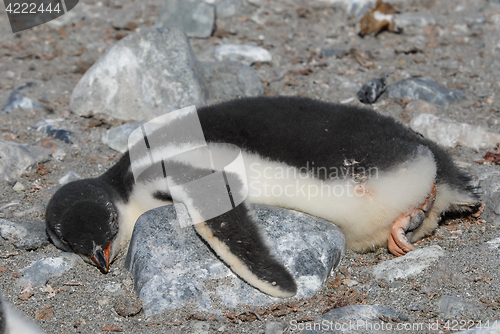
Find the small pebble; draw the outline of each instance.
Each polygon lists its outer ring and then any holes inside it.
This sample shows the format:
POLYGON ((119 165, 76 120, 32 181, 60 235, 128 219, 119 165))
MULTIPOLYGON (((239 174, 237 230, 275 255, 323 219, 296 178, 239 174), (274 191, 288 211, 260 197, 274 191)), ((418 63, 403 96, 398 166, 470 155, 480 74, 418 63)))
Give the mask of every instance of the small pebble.
POLYGON ((13 190, 18 191, 18 192, 25 191, 25 186, 20 182, 15 182, 17 183, 13 186, 13 190))
POLYGON ((119 296, 115 298, 113 307, 117 314, 123 317, 127 317, 135 315, 139 313, 142 309, 142 304, 141 300, 137 297, 129 293, 127 296, 119 296))

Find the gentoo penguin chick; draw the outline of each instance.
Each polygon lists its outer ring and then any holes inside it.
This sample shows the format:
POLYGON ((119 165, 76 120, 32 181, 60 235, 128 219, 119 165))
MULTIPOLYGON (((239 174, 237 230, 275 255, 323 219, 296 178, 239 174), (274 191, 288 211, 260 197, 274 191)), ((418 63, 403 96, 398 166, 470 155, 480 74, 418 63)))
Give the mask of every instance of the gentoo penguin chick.
POLYGON ((41 334, 44 332, 29 319, 23 315, 1 297, 0 298, 0 334, 41 334))
MULTIPOLYGON (((241 149, 249 197, 224 214, 193 225, 196 231, 231 269, 244 280, 264 292, 277 297, 287 297, 296 294, 296 286, 290 274, 273 256, 261 234, 248 202, 267 204, 301 211, 330 221, 342 229, 346 237, 348 249, 366 251, 386 245, 393 254, 400 256, 414 249, 412 243, 429 234, 436 228, 443 212, 454 211, 470 214, 480 209, 476 196, 469 185, 467 176, 455 166, 448 154, 436 144, 420 136, 393 119, 364 108, 327 103, 306 98, 286 97, 258 97, 240 99, 198 109, 198 118, 208 147, 214 156, 225 157, 241 149)), ((181 128, 186 117, 180 116, 134 144, 146 147, 142 156, 131 158, 128 152, 111 168, 98 178, 77 181, 63 186, 49 202, 46 214, 47 230, 55 245, 64 250, 78 253, 106 273, 119 248, 128 245, 136 219, 144 212, 172 202, 172 194, 163 181, 168 180, 173 184, 181 182, 179 174, 208 175, 213 172, 192 158, 164 159, 178 152, 182 145, 166 138, 190 138, 181 128), (139 168, 145 170, 143 177, 134 179, 133 170, 139 168)), ((196 194, 186 192, 183 202, 199 208, 203 203, 196 194)), ((234 184, 233 194, 241 190, 243 182, 237 173, 227 173, 227 178, 234 184)))

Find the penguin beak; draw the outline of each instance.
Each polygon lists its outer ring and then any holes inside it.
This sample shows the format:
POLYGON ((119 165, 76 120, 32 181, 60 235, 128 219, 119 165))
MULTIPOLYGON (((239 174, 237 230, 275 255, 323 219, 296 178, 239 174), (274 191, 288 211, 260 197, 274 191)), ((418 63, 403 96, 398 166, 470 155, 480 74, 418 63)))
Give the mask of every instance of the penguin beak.
POLYGON ((91 260, 96 264, 98 268, 103 274, 107 274, 109 270, 110 256, 110 250, 112 242, 110 242, 108 246, 103 250, 99 247, 94 250, 94 254, 92 255, 91 260))

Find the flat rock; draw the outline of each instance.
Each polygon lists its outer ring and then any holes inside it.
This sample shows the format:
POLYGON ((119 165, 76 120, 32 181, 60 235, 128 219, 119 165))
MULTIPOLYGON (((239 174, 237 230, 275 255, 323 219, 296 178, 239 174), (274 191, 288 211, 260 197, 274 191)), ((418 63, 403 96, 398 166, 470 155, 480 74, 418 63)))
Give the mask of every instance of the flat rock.
POLYGON ((81 179, 81 176, 77 174, 73 171, 70 171, 63 176, 64 177, 59 178, 58 182, 59 182, 60 185, 64 185, 73 181, 75 181, 81 179))
POLYGON ((395 16, 394 20, 397 26, 402 28, 410 26, 424 27, 428 25, 432 25, 436 24, 436 20, 432 17, 431 13, 424 16, 420 15, 416 15, 413 13, 403 13, 395 16))
POLYGON ((19 108, 25 110, 32 110, 36 108, 43 108, 44 106, 43 104, 37 101, 33 101, 33 100, 20 93, 23 89, 31 87, 36 84, 32 82, 28 82, 13 90, 9 96, 7 101, 1 109, 5 112, 10 112, 19 108))
POLYGON ((57 124, 64 121, 64 119, 43 119, 38 121, 35 125, 35 129, 42 132, 48 136, 62 141, 69 144, 72 144, 71 137, 72 137, 72 133, 66 130, 57 128, 57 124))
POLYGON ((269 322, 265 324, 265 330, 264 334, 280 334, 284 333, 285 327, 286 327, 283 323, 272 321, 269 322))
POLYGON ((328 49, 321 49, 321 55, 324 57, 331 57, 335 56, 339 58, 342 57, 348 53, 345 50, 336 48, 330 48, 328 49))
POLYGON ((440 257, 444 255, 443 249, 439 246, 436 245, 425 248, 417 249, 408 253, 404 256, 380 263, 374 267, 373 272, 376 279, 384 279, 390 281, 402 278, 414 277, 430 266, 436 263, 440 257))
POLYGON ((481 303, 469 300, 462 298, 445 295, 440 298, 437 304, 439 312, 443 313, 445 318, 456 317, 460 315, 469 314, 472 312, 476 312, 486 308, 486 305, 481 303))
POLYGON ((493 148, 500 142, 500 134, 491 132, 485 128, 464 123, 460 123, 447 119, 443 119, 431 114, 422 113, 412 119, 409 126, 415 131, 445 147, 454 147, 458 145, 469 147, 476 149, 493 148))
POLYGON ((103 138, 103 143, 107 145, 111 148, 119 152, 123 153, 128 150, 128 140, 131 133, 136 129, 145 123, 144 121, 137 121, 139 122, 128 123, 112 129, 108 130, 107 131, 103 138))
POLYGON ((0 139, 0 178, 11 184, 14 184, 21 174, 25 172, 29 167, 37 163, 40 163, 48 160, 52 152, 49 150, 41 147, 17 144, 11 141, 0 139))
MULTIPOLYGON (((192 227, 181 228, 181 223, 190 224, 178 220, 173 206, 167 206, 144 213, 137 221, 127 255, 126 265, 134 278, 136 292, 144 304, 143 308, 146 316, 159 313, 169 309, 177 309, 188 305, 196 309, 220 314, 226 308, 247 305, 256 306, 281 303, 286 300, 271 297, 252 287, 232 273, 199 238, 192 227)), ((342 232, 332 223, 299 212, 261 205, 253 205, 255 212, 268 239, 268 243, 280 261, 290 270, 298 285, 297 298, 310 298, 320 289, 332 270, 337 266, 345 250, 345 238, 342 232)))
POLYGON ((164 27, 178 28, 183 30, 189 37, 208 38, 214 30, 215 24, 215 7, 202 0, 166 0, 161 10, 158 18, 155 27, 159 28, 164 27))
POLYGON ((139 313, 142 309, 142 303, 140 299, 136 296, 130 293, 124 295, 118 295, 114 300, 113 307, 117 314, 123 317, 133 316, 139 313))
POLYGON ((4 239, 8 240, 17 248, 29 250, 34 250, 49 244, 48 238, 46 233, 45 224, 43 221, 35 221, 29 222, 27 221, 14 223, 0 218, 0 234, 4 239))
POLYGON ((413 77, 411 78, 405 79, 390 85, 387 88, 387 94, 389 98, 407 98, 415 100, 424 100, 442 106, 465 99, 465 92, 461 90, 450 90, 443 87, 437 83, 426 79, 413 77))
POLYGON ((317 318, 313 322, 303 323, 292 323, 290 328, 293 332, 296 329, 303 329, 302 334, 323 333, 329 334, 340 333, 366 333, 389 332, 387 326, 384 332, 382 329, 385 323, 380 319, 385 319, 397 322, 408 321, 408 317, 388 308, 376 305, 355 305, 351 306, 347 306, 334 309, 317 318))
POLYGON ((264 89, 257 75, 253 69, 246 65, 242 65, 236 62, 228 61, 223 61, 221 62, 217 62, 204 64, 202 68, 206 81, 210 83, 209 88, 209 94, 211 102, 216 102, 228 100, 237 97, 264 95, 264 89))
POLYGON ((486 221, 500 227, 500 171, 494 169, 480 174, 478 177, 479 181, 478 186, 481 191, 480 199, 485 205, 484 211, 481 215, 481 218, 486 220, 486 221))
POLYGON ((248 45, 227 44, 223 44, 215 48, 214 53, 216 58, 220 60, 227 60, 238 61, 244 64, 249 65, 259 62, 264 63, 272 61, 272 55, 266 49, 259 47, 248 45))
POLYGON ((20 271, 24 275, 17 280, 17 284, 24 287, 31 285, 33 287, 43 286, 53 277, 61 276, 65 272, 72 268, 78 259, 78 255, 71 253, 64 253, 60 256, 56 257, 51 257, 35 261, 20 271))

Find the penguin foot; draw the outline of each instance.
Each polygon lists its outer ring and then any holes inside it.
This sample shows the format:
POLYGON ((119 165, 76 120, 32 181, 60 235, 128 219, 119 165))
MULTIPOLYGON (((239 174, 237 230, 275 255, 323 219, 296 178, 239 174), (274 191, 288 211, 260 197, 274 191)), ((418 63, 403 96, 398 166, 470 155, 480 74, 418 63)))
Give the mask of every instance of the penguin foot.
POLYGON ((480 216, 483 212, 485 208, 485 203, 483 202, 476 202, 475 205, 474 209, 478 210, 471 215, 475 218, 479 218, 480 216))
POLYGON ((388 241, 388 248, 390 252, 396 256, 404 256, 406 253, 416 249, 410 242, 414 230, 418 228, 422 224, 426 217, 425 213, 430 211, 436 195, 436 187, 434 183, 429 195, 421 206, 418 207, 402 214, 395 220, 388 241))

